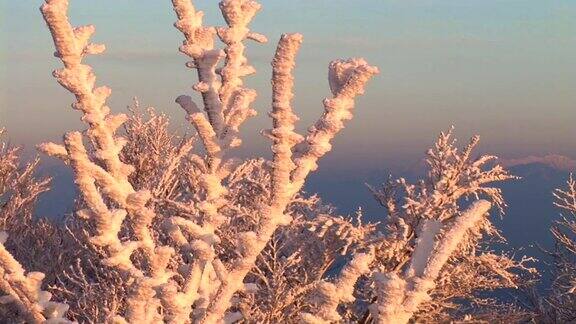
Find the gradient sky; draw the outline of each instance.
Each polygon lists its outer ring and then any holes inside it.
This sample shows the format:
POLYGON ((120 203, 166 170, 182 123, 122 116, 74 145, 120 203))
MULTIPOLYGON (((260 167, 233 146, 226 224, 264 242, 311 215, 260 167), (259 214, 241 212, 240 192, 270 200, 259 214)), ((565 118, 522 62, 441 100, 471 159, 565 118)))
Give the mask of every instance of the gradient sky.
MULTIPOLYGON (((267 35, 270 41, 267 45, 249 44, 248 54, 259 73, 247 82, 260 92, 255 107, 260 113, 244 127, 245 152, 267 152, 269 144, 257 131, 268 126, 270 60, 281 32, 300 32, 304 34, 304 44, 298 58, 295 108, 301 117, 300 129, 310 125, 322 111, 321 99, 328 94, 327 65, 331 59, 361 55, 381 70, 358 103, 355 118, 335 142, 335 151, 322 162, 325 168, 347 169, 362 166, 366 169, 375 169, 409 160, 417 162, 438 132, 454 125, 461 140, 475 133, 482 135, 482 150, 506 157, 519 157, 530 154, 558 153, 576 157, 576 1, 570 0, 353 0, 262 0, 263 9, 253 22, 253 30, 267 35)), ((187 58, 177 51, 182 35, 171 26, 175 19, 169 0, 72 0, 70 16, 74 24, 94 23, 98 29, 93 41, 106 43, 108 49, 105 55, 92 57, 88 61, 94 68, 100 85, 105 84, 114 89, 110 104, 114 111, 122 111, 136 95, 144 106, 152 106, 172 116, 175 127, 190 131, 173 98, 191 92, 190 87, 195 81, 195 72, 182 66, 187 58)), ((53 45, 38 9, 40 0, 0 0, 0 124, 8 129, 12 142, 30 147, 44 140, 58 140, 64 131, 80 128, 79 113, 70 109, 72 97, 51 78, 51 71, 61 64, 52 56, 53 45)), ((223 25, 215 0, 194 1, 206 14, 206 23, 223 25)))

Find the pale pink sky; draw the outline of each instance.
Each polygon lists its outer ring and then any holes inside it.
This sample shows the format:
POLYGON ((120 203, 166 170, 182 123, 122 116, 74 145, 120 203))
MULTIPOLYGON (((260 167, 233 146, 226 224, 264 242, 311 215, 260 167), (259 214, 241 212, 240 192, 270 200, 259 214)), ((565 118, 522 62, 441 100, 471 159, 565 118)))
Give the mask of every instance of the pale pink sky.
MULTIPOLYGON (((331 59, 352 56, 364 56, 371 63, 380 67, 381 75, 372 81, 365 96, 359 101, 355 119, 335 142, 335 150, 323 162, 327 167, 348 168, 360 165, 370 168, 421 157, 437 133, 454 125, 462 141, 475 132, 483 137, 483 150, 510 157, 558 153, 576 157, 576 63, 576 3, 572 1, 501 0, 467 1, 430 0, 424 1, 372 0, 350 1, 277 1, 262 1, 264 9, 255 19, 254 30, 266 34, 272 42, 264 46, 251 44, 248 53, 259 73, 248 82, 260 92, 256 107, 260 114, 244 128, 245 152, 267 152, 269 143, 257 133, 268 126, 270 59, 280 33, 299 31, 305 36, 296 74, 297 82, 295 107, 302 118, 300 125, 302 129, 311 124, 322 111, 321 99, 328 94, 326 76, 327 64, 331 59)), ((172 100, 179 95, 190 92, 190 86, 195 82, 194 73, 183 66, 187 58, 176 51, 182 37, 172 26, 174 16, 168 1, 104 0, 71 0, 71 16, 74 23, 94 23, 98 29, 95 40, 107 43, 107 54, 89 59, 101 83, 114 89, 110 104, 115 111, 122 111, 134 95, 138 97, 143 105, 152 105, 172 116, 175 127, 189 131, 182 114, 172 100)), ((9 130, 13 142, 31 147, 42 140, 57 140, 65 130, 81 128, 79 114, 70 109, 71 97, 52 79, 50 72, 60 64, 52 55, 53 50, 49 34, 38 11, 41 0, 0 1, 0 123, 9 130)), ((221 24, 217 7, 210 0, 195 1, 207 11, 207 22, 221 24)))

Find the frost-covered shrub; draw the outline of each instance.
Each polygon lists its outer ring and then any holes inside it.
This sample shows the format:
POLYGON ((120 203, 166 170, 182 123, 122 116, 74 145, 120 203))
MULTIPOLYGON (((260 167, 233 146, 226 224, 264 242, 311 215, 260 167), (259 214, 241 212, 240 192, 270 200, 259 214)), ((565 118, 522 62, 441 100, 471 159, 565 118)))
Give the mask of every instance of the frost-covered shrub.
POLYGON ((22 167, 19 155, 19 148, 9 146, 3 139, 4 130, 0 128, 0 293, 0 319, 19 318, 24 319, 29 322, 39 322, 48 319, 54 323, 68 323, 63 317, 69 306, 51 301, 51 293, 42 289, 43 282, 54 282, 62 269, 58 258, 62 256, 63 251, 59 249, 62 245, 60 238, 62 231, 53 224, 44 220, 34 220, 32 215, 36 201, 42 193, 48 190, 50 179, 37 179, 34 174, 38 163, 38 158, 22 167), (28 269, 39 270, 44 272, 27 272, 18 261, 25 264, 28 269), (8 241, 8 233, 13 234, 8 241))
POLYGON ((545 322, 564 323, 572 322, 576 320, 576 182, 571 175, 566 184, 566 188, 556 189, 553 193, 555 198, 554 205, 560 209, 561 213, 561 217, 551 228, 551 232, 554 238, 555 246, 551 251, 547 251, 552 260, 552 283, 550 289, 546 292, 546 296, 535 296, 535 311, 538 315, 537 320, 545 322))
MULTIPOLYGON (((40 9, 52 35, 58 57, 64 66, 53 73, 57 81, 75 96, 74 108, 80 111, 87 129, 65 133, 63 144, 43 143, 39 149, 71 166, 79 193, 75 215, 60 227, 46 225, 58 240, 46 244, 48 249, 38 248, 31 235, 21 237, 22 246, 34 246, 34 253, 47 254, 52 271, 50 292, 67 305, 51 302, 49 293, 40 289, 41 273, 27 274, 16 260, 21 260, 27 269, 47 269, 36 265, 38 257, 28 257, 1 245, 0 259, 2 302, 17 309, 4 314, 32 322, 67 322, 151 323, 290 322, 320 323, 355 321, 389 323, 487 318, 478 307, 499 305, 476 294, 481 291, 518 286, 525 263, 490 251, 482 245, 484 235, 498 236, 487 215, 493 205, 499 210, 505 205, 500 191, 488 184, 512 178, 501 167, 485 165, 492 157, 470 158, 477 138, 459 154, 448 134, 442 134, 428 155, 428 177, 414 186, 401 179, 373 192, 389 213, 380 223, 365 223, 361 217, 340 217, 333 208, 302 192, 307 176, 317 168, 319 159, 332 149, 331 142, 353 116, 354 102, 378 70, 360 58, 332 61, 327 74, 332 96, 323 100, 324 112, 304 136, 294 132, 297 118, 292 109, 293 67, 303 37, 298 34, 282 34, 272 61, 272 128, 262 133, 272 141, 273 159, 233 159, 233 149, 241 145, 240 126, 257 112, 252 106, 257 93, 243 85, 243 78, 255 72, 244 54, 244 41, 265 42, 267 37, 249 30, 249 24, 261 6, 253 0, 224 0, 219 3, 227 27, 204 27, 202 17, 189 0, 171 0, 178 20, 174 26, 185 35, 180 51, 192 59, 186 65, 197 72, 198 82, 192 87, 201 97, 201 108, 189 95, 176 98, 196 132, 196 136, 180 136, 168 130, 169 118, 151 108, 143 112, 137 103, 130 114, 113 114, 105 103, 112 90, 98 85, 91 67, 81 62, 86 55, 104 53, 104 45, 89 43, 94 26, 71 27, 67 15, 68 0, 48 0, 40 9), (222 50, 214 46, 217 38, 224 44, 222 50)), ((6 179, 23 179, 33 191, 27 195, 30 206, 48 184, 19 174, 8 152, 6 179)), ((40 226, 17 222, 13 216, 4 218, 40 234, 40 226)), ((502 314, 520 314, 514 308, 501 305, 502 314)))
MULTIPOLYGON (((498 165, 491 162, 497 157, 486 155, 473 159, 473 150, 480 139, 476 136, 460 151, 456 148, 451 132, 440 134, 436 143, 427 153, 426 163, 429 168, 426 177, 415 184, 410 184, 404 179, 390 180, 379 190, 372 188, 375 197, 387 211, 386 236, 377 252, 376 261, 381 272, 379 279, 384 288, 385 305, 378 306, 380 312, 388 312, 389 318, 408 316, 423 322, 446 321, 457 318, 486 319, 487 314, 508 314, 509 318, 523 317, 528 312, 507 304, 500 303, 497 299, 485 297, 487 292, 505 288, 517 288, 525 285, 536 271, 528 265, 531 258, 513 260, 512 256, 491 251, 488 244, 490 239, 505 240, 486 215, 491 203, 501 211, 505 205, 500 189, 489 185, 514 178, 498 165), (401 287, 405 290, 391 295, 392 285, 401 287), (389 307, 389 301, 399 301, 399 305, 389 307)), ((372 299, 383 298, 377 294, 372 299)))

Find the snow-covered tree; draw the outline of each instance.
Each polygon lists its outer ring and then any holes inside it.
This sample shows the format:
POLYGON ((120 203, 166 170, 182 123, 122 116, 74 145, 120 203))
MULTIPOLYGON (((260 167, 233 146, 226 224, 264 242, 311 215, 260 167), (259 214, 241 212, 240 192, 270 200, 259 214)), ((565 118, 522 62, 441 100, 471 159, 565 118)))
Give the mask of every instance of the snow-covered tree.
POLYGON ((502 238, 487 216, 492 204, 501 210, 504 206, 504 200, 499 189, 490 184, 514 178, 498 165, 489 163, 496 158, 488 155, 472 158, 473 151, 479 140, 478 136, 473 137, 469 144, 459 151, 450 132, 441 134, 433 147, 428 151, 426 161, 428 171, 426 177, 415 184, 410 184, 404 179, 390 180, 380 189, 371 188, 375 197, 387 211, 383 232, 374 245, 375 253, 371 266, 372 277, 365 289, 358 289, 364 302, 373 304, 361 312, 356 304, 353 319, 361 313, 363 322, 372 319, 382 323, 397 323, 406 322, 410 319, 426 322, 448 321, 460 318, 487 318, 487 314, 509 313, 510 317, 522 316, 525 312, 511 305, 500 303, 495 299, 487 297, 484 293, 504 288, 515 288, 522 285, 522 279, 532 275, 536 271, 528 266, 529 257, 515 260, 510 256, 489 250, 486 238, 502 238))
POLYGON ((554 205, 560 209, 561 213, 561 218, 555 222, 551 228, 551 232, 554 238, 555 246, 548 254, 552 259, 552 283, 547 295, 536 300, 535 306, 538 320, 547 322, 564 323, 572 322, 576 320, 576 182, 571 174, 566 184, 566 188, 556 189, 553 193, 555 198, 554 205))
MULTIPOLYGON (((35 269, 44 268, 48 265, 53 265, 51 259, 57 256, 56 251, 44 246, 52 247, 56 245, 51 239, 50 235, 57 231, 48 222, 32 220, 32 212, 39 195, 47 190, 50 179, 36 179, 33 174, 38 164, 38 158, 22 167, 20 163, 19 149, 8 145, 4 140, 0 138, 0 290, 2 294, 0 301, 6 307, 0 307, 0 318, 22 318, 29 322, 70 323, 63 317, 68 308, 66 304, 58 303, 51 301, 52 293, 42 290, 45 273, 37 271, 33 272, 26 272, 15 256, 25 263, 28 268, 35 269), (8 235, 6 231, 16 234, 8 241, 8 235)), ((4 136, 4 130, 0 128, 0 137, 4 136)))
MULTIPOLYGON (((66 132, 63 144, 43 143, 39 150, 71 166, 79 193, 75 215, 64 226, 48 225, 58 240, 46 243, 50 267, 57 270, 50 277, 50 292, 68 305, 67 319, 82 322, 138 323, 305 322, 322 323, 354 321, 404 324, 412 319, 426 321, 487 318, 478 307, 485 306, 518 315, 513 307, 499 304, 476 293, 519 286, 522 273, 531 271, 524 263, 491 251, 484 244, 483 236, 499 236, 487 216, 493 206, 501 210, 505 203, 499 190, 489 184, 513 178, 500 167, 486 164, 494 157, 470 158, 477 138, 460 153, 448 134, 442 134, 428 155, 429 172, 425 180, 413 185, 401 178, 373 192, 388 212, 382 223, 365 222, 360 212, 356 217, 341 216, 315 196, 307 196, 302 190, 308 175, 318 167, 319 160, 332 149, 331 142, 353 116, 355 101, 378 70, 360 58, 332 61, 327 69, 331 97, 323 100, 324 111, 304 136, 294 131, 297 118, 292 108, 295 59, 303 38, 300 34, 285 34, 280 37, 272 63, 272 127, 262 133, 272 141, 273 160, 233 158, 233 150, 242 144, 239 127, 257 112, 252 106, 257 93, 244 85, 244 78, 256 72, 246 59, 244 41, 266 42, 266 37, 250 30, 249 25, 261 6, 253 0, 222 0, 219 5, 227 26, 219 27, 204 26, 202 15, 189 0, 171 0, 177 18, 175 26, 185 36, 180 51, 192 59, 186 65, 197 72, 198 81, 192 88, 200 94, 201 105, 185 94, 175 99, 196 131, 197 136, 179 136, 169 130, 167 117, 153 109, 142 110, 136 101, 131 114, 113 114, 105 102, 112 92, 107 86, 97 86, 93 69, 82 62, 86 55, 104 53, 104 45, 89 43, 94 26, 71 27, 67 15, 68 0, 47 0, 41 8, 63 67, 53 72, 57 81, 75 97, 73 108, 81 112, 86 130, 66 132), (223 49, 214 45, 220 39, 223 49)), ((33 271, 35 258, 28 258, 1 245, 2 301, 16 304, 15 317, 22 316, 32 323, 55 320, 63 321, 65 305, 50 302, 48 293, 39 289, 40 274, 27 275, 17 259, 33 271), (18 290, 23 284, 34 288, 24 292, 18 290)), ((30 202, 47 187, 47 182, 33 180, 30 202)), ((38 224, 26 224, 36 234, 42 230, 38 224)), ((14 167, 5 173, 17 178, 14 167)))
MULTIPOLYGON (((235 294, 244 288, 244 280, 277 228, 289 224, 293 217, 285 212, 293 198, 303 186, 306 176, 315 169, 317 160, 330 150, 330 140, 342 129, 344 121, 350 119, 355 97, 363 92, 364 85, 377 70, 361 59, 332 62, 329 69, 330 84, 334 97, 325 100, 325 113, 310 131, 306 139, 293 131, 296 118, 290 107, 292 80, 291 71, 302 36, 295 34, 281 36, 273 66, 273 128, 267 134, 273 141, 273 158, 270 181, 272 188, 269 199, 258 206, 259 218, 252 228, 236 234, 235 255, 227 264, 217 255, 216 246, 221 240, 217 232, 227 220, 221 210, 226 206, 227 189, 222 182, 232 170, 234 161, 224 157, 226 151, 239 145, 238 128, 254 111, 250 106, 256 95, 255 91, 242 86, 242 78, 254 72, 244 56, 244 40, 266 41, 265 37, 250 31, 247 26, 261 6, 253 1, 221 1, 220 7, 228 26, 219 28, 202 26, 202 13, 196 11, 189 1, 172 1, 178 20, 175 26, 185 34, 185 41, 180 50, 194 60, 188 65, 198 70, 199 82, 194 88, 202 94, 205 116, 188 96, 180 96, 176 101, 186 110, 189 119, 196 128, 206 152, 204 157, 193 155, 191 159, 199 171, 194 180, 197 201, 187 206, 196 213, 185 217, 174 215, 162 219, 166 240, 156 239, 152 229, 159 216, 152 204, 153 194, 149 189, 136 189, 129 180, 135 168, 121 160, 121 152, 128 140, 116 135, 116 130, 128 119, 124 114, 112 115, 105 102, 111 91, 105 86, 95 87, 95 77, 90 67, 81 63, 85 55, 102 53, 106 47, 88 42, 94 30, 93 26, 71 27, 66 14, 68 2, 64 0, 50 0, 40 8, 53 36, 58 56, 65 67, 54 72, 57 81, 77 98, 74 108, 81 111, 89 128, 85 133, 73 132, 66 133, 64 145, 49 143, 40 146, 44 152, 62 159, 72 165, 85 208, 77 214, 94 222, 96 230, 89 242, 106 250, 106 259, 103 264, 119 270, 133 282, 124 314, 115 316, 115 320, 141 323, 158 321, 185 322, 192 316, 196 321, 212 323, 224 318, 235 294), (216 34, 225 45, 224 50, 213 48, 216 34), (184 260, 177 268, 171 264, 175 257, 184 260), (292 156, 294 145, 301 143, 296 155, 292 156), (84 144, 83 137, 89 140, 91 148, 84 144), (217 67, 221 58, 225 58, 224 65, 217 67), (128 236, 122 235, 125 225, 128 236)), ((170 165, 163 175, 168 178, 177 165, 170 165)), ((182 155, 190 145, 184 145, 182 155)))

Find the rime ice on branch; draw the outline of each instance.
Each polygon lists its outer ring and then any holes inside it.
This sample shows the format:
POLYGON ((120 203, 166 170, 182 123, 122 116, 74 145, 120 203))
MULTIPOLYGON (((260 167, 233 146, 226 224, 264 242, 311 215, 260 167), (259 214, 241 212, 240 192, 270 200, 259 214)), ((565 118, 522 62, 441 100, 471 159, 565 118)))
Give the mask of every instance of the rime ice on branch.
POLYGON ((420 238, 412 255, 411 264, 401 277, 395 273, 378 273, 374 274, 378 301, 370 308, 378 323, 407 323, 413 315, 419 308, 420 304, 430 299, 428 292, 435 287, 437 278, 441 270, 452 254, 463 240, 470 229, 475 228, 491 207, 491 203, 485 200, 479 200, 472 205, 460 216, 443 228, 439 227, 437 224, 429 226, 421 226, 420 238))
POLYGON ((377 256, 373 266, 377 270, 372 277, 376 288, 370 309, 372 314, 366 312, 362 320, 370 318, 384 323, 413 321, 434 322, 456 318, 449 315, 458 314, 461 300, 486 307, 494 307, 494 312, 499 312, 496 302, 479 297, 475 291, 515 288, 522 284, 522 276, 535 271, 525 265, 530 259, 525 257, 518 261, 504 254, 496 254, 481 245, 483 234, 502 238, 487 217, 483 217, 492 204, 501 210, 505 205, 500 189, 489 184, 515 178, 497 164, 486 165, 496 157, 487 155, 472 158, 472 152, 479 140, 476 135, 461 152, 456 146, 451 131, 440 135, 433 148, 428 151, 426 161, 429 169, 425 178, 411 185, 405 179, 391 180, 380 190, 372 189, 376 198, 387 210, 385 237, 377 247, 377 256), (454 309, 453 314, 445 309, 454 309))
MULTIPOLYGON (((331 149, 330 141, 343 127, 343 123, 350 119, 355 97, 362 94, 366 83, 378 70, 361 59, 331 62, 329 70, 330 85, 334 98, 324 99, 325 113, 310 130, 306 139, 294 132, 294 126, 297 119, 291 108, 293 81, 292 71, 302 38, 300 34, 285 34, 280 39, 273 62, 272 88, 273 92, 271 116, 273 120, 273 128, 264 134, 273 140, 272 190, 270 204, 261 207, 263 214, 255 231, 241 233, 237 249, 238 259, 233 262, 228 270, 224 269, 226 276, 219 275, 220 285, 210 298, 205 313, 199 318, 201 322, 212 323, 221 320, 230 306, 233 295, 242 288, 244 279, 278 226, 290 224, 291 218, 284 211, 296 193, 300 191, 308 174, 316 169, 318 160, 331 149), (303 144, 294 159, 295 145, 303 144)), ((243 88, 241 78, 254 72, 254 68, 247 65, 242 42, 245 38, 265 42, 264 36, 250 32, 247 26, 260 7, 254 0, 225 0, 220 3, 220 8, 229 27, 216 29, 202 26, 202 12, 197 12, 188 0, 172 0, 178 20, 175 25, 186 37, 180 50, 194 60, 186 65, 197 69, 199 81, 193 88, 201 93, 207 118, 202 115, 194 102, 188 96, 181 96, 176 100, 188 114, 189 119, 197 130, 207 152, 205 163, 212 174, 209 181, 205 181, 207 196, 203 228, 217 228, 222 222, 218 209, 224 205, 221 198, 225 191, 220 189, 222 177, 216 178, 216 174, 227 174, 219 169, 225 149, 239 145, 238 128, 245 119, 254 113, 249 107, 255 97, 254 90, 243 88), (223 52, 215 49, 213 42, 215 29, 220 39, 226 46, 223 52), (216 68, 223 55, 226 59, 223 68, 216 68)))
POLYGON ((296 119, 290 108, 293 82, 291 72, 301 39, 300 35, 284 35, 281 39, 274 62, 272 115, 275 127, 267 134, 272 138, 274 155, 270 204, 261 207, 264 213, 254 231, 241 233, 236 253, 239 257, 227 267, 216 255, 215 247, 221 241, 216 232, 227 219, 219 212, 226 203, 227 190, 222 181, 230 173, 231 161, 224 158, 225 151, 241 144, 238 132, 243 122, 255 113, 251 106, 256 96, 255 90, 244 87, 242 78, 256 72, 244 55, 244 39, 266 42, 265 36, 249 31, 248 25, 261 6, 253 0, 224 0, 219 4, 228 27, 202 27, 202 12, 197 12, 189 1, 172 0, 178 19, 175 25, 186 37, 180 50, 193 59, 187 66, 197 69, 199 81, 193 88, 202 94, 205 117, 189 96, 180 96, 176 101, 188 112, 188 118, 195 127, 206 150, 206 158, 191 157, 198 168, 205 171, 198 180, 205 197, 195 207, 200 213, 199 219, 176 216, 166 218, 165 231, 187 262, 176 271, 168 268, 176 249, 157 243, 151 230, 156 214, 148 205, 152 197, 148 190, 135 190, 129 177, 134 168, 120 160, 120 153, 127 141, 114 133, 126 120, 125 114, 113 115, 105 102, 111 91, 106 87, 95 87, 95 77, 90 67, 81 63, 85 55, 102 53, 105 46, 88 43, 95 27, 89 26, 73 28, 66 17, 68 2, 64 0, 47 0, 41 10, 53 37, 57 55, 65 67, 54 72, 57 81, 77 98, 74 108, 83 112, 83 120, 90 126, 85 133, 67 132, 63 145, 47 143, 40 146, 41 150, 64 161, 72 166, 86 209, 78 211, 78 216, 95 221, 95 234, 90 239, 92 244, 104 248, 108 255, 103 263, 122 271, 133 282, 124 317, 117 316, 116 320, 143 323, 162 321, 177 323, 187 322, 191 315, 195 321, 211 323, 222 320, 230 305, 232 296, 243 287, 243 281, 278 226, 290 223, 290 216, 285 214, 287 205, 303 185, 308 173, 316 169, 317 160, 330 150, 330 141, 343 127, 343 122, 350 119, 355 97, 363 92, 364 85, 377 70, 360 59, 331 62, 329 73, 333 98, 324 100, 325 112, 305 139, 293 132, 296 119), (132 258, 137 251, 144 256, 144 265, 134 263, 132 258), (226 45, 223 50, 213 48, 216 35, 226 45), (134 234, 124 239, 119 237, 123 228, 129 228, 134 234), (293 160, 292 153, 299 142, 302 146, 293 160), (171 279, 177 274, 182 278, 178 283, 171 279), (85 147, 84 136, 92 146, 85 147))
POLYGON ((335 282, 331 283, 324 281, 320 283, 313 302, 315 305, 315 313, 302 313, 301 318, 304 323, 316 324, 337 322, 343 320, 337 310, 338 306, 342 303, 350 303, 355 301, 354 292, 358 280, 361 276, 369 274, 370 270, 370 266, 374 259, 375 255, 374 250, 367 253, 356 253, 353 258, 341 271, 338 278, 335 282))
MULTIPOLYGON (((264 36, 250 31, 248 25, 261 6, 256 1, 245 1, 229 0, 220 2, 220 8, 228 27, 202 27, 203 12, 197 11, 189 0, 172 0, 173 6, 179 20, 174 25, 185 35, 185 40, 179 51, 194 59, 186 65, 197 70, 199 82, 192 87, 201 94, 211 130, 201 125, 207 126, 206 122, 200 120, 199 116, 191 120, 201 135, 206 132, 212 132, 222 148, 240 146, 240 140, 237 134, 242 123, 248 118, 257 114, 250 106, 256 97, 256 91, 243 87, 242 77, 255 73, 255 69, 249 65, 244 54, 244 39, 250 39, 262 43, 267 41, 264 36), (214 49, 214 39, 216 34, 226 46, 225 50, 214 49), (219 61, 225 57, 224 67, 217 68, 219 61)), ((186 108, 189 115, 193 115, 194 111, 186 108)))
MULTIPOLYGON (((190 0, 172 0, 178 20, 174 25, 185 35, 185 41, 179 50, 194 60, 186 65, 197 70, 199 82, 192 88, 201 93, 207 118, 203 115, 189 96, 180 96, 175 100, 188 113, 188 119, 195 127, 207 153, 206 159, 197 161, 206 172, 201 177, 200 184, 205 192, 204 202, 198 206, 202 216, 200 225, 189 220, 185 222, 173 218, 172 236, 182 246, 188 246, 200 257, 195 263, 193 277, 207 277, 214 274, 221 278, 226 277, 226 269, 219 260, 215 258, 214 244, 220 241, 215 231, 227 220, 220 214, 220 209, 226 205, 225 197, 227 190, 222 185, 222 181, 229 173, 230 161, 224 162, 224 153, 230 148, 239 146, 242 142, 238 136, 239 128, 246 119, 257 114, 250 106, 256 97, 256 91, 243 87, 242 78, 255 72, 254 68, 248 64, 244 54, 243 40, 250 39, 265 43, 266 38, 249 30, 248 25, 261 6, 254 1, 222 1, 219 6, 228 26, 218 28, 202 26, 202 12, 196 11, 190 0), (216 34, 226 46, 224 50, 214 49, 214 39, 216 34), (194 240, 188 244, 182 231, 191 236, 194 240), (217 68, 218 62, 225 57, 224 67, 217 68)), ((213 290, 217 288, 216 284, 204 283, 203 288, 198 286, 200 303, 195 314, 195 318, 202 318, 206 307, 212 298, 213 290)))
POLYGON ((123 114, 113 115, 105 102, 111 91, 107 86, 95 87, 95 76, 89 66, 82 64, 82 59, 88 54, 100 54, 105 50, 104 46, 89 43, 89 39, 95 30, 93 26, 84 26, 73 28, 68 21, 67 14, 68 0, 48 0, 40 9, 52 34, 56 50, 55 56, 62 60, 64 68, 54 71, 54 76, 61 85, 75 95, 77 102, 72 106, 83 113, 82 119, 89 127, 85 134, 93 145, 93 151, 88 151, 83 142, 83 135, 79 132, 70 132, 65 135, 64 146, 51 143, 41 145, 40 149, 46 153, 60 158, 71 165, 74 170, 75 181, 88 208, 77 212, 79 216, 96 221, 96 233, 90 240, 92 244, 105 248, 108 252, 108 258, 102 263, 121 270, 134 279, 134 283, 126 314, 127 321, 143 323, 153 322, 163 318, 158 312, 161 303, 167 300, 158 299, 154 290, 170 284, 169 279, 174 275, 167 267, 174 250, 167 246, 156 246, 150 227, 155 215, 154 211, 146 206, 151 196, 146 190, 136 191, 127 179, 134 167, 123 163, 120 159, 120 152, 126 143, 124 139, 115 135, 116 130, 125 122, 127 117, 123 114), (119 234, 124 221, 129 221, 135 235, 132 240, 120 240, 119 234), (148 265, 147 269, 142 269, 132 262, 131 257, 136 250, 141 250, 148 265), (107 201, 113 201, 117 208, 108 207, 107 201))
POLYGON ((553 192, 554 198, 554 205, 559 208, 561 212, 561 217, 551 226, 551 231, 555 241, 555 249, 547 253, 554 259, 552 273, 553 275, 551 291, 547 297, 541 301, 538 309, 541 317, 539 321, 555 323, 569 322, 576 318, 576 208, 576 182, 571 174, 564 188, 555 189, 553 192))
POLYGON ((42 281, 44 278, 44 274, 40 272, 30 272, 26 274, 22 266, 12 256, 6 249, 4 245, 8 236, 5 232, 0 232, 0 291, 7 294, 0 297, 0 303, 5 304, 13 303, 24 317, 28 323, 52 323, 56 324, 73 323, 64 317, 68 307, 66 304, 50 301, 52 294, 41 289, 42 281))

